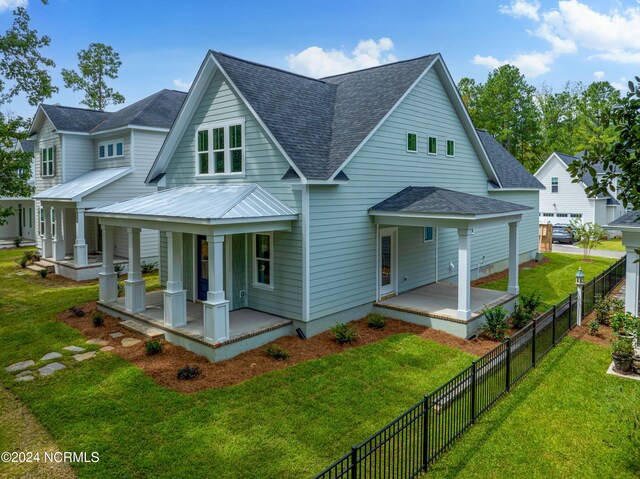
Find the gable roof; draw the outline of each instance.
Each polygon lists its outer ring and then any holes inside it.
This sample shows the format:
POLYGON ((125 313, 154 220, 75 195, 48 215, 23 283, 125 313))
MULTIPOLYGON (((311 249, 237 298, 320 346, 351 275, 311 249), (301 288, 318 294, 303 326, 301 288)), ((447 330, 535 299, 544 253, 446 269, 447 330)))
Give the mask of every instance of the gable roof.
MULTIPOLYGON (((567 166, 571 165, 574 161, 578 161, 585 152, 580 152, 578 155, 574 156, 554 151, 553 154, 555 155, 567 166)), ((581 180, 585 187, 589 187, 594 184, 592 175, 587 172, 583 175, 581 180)), ((604 173, 604 169, 602 163, 598 163, 594 165, 594 169, 596 170, 596 174, 604 173)), ((613 199, 611 195, 598 194, 595 198, 600 199, 610 198, 613 199)))
POLYGON ((45 113, 56 129, 60 131, 71 131, 76 132, 89 133, 91 129, 110 116, 113 113, 101 111, 74 107, 57 105, 41 104, 40 107, 45 113))
POLYGON ((489 133, 485 130, 481 129, 477 129, 480 139, 499 178, 503 188, 522 188, 545 189, 544 185, 532 174, 514 157, 489 133))
POLYGON ((26 152, 32 152, 33 154, 35 147, 35 141, 33 140, 20 140, 20 144, 23 151, 26 152))

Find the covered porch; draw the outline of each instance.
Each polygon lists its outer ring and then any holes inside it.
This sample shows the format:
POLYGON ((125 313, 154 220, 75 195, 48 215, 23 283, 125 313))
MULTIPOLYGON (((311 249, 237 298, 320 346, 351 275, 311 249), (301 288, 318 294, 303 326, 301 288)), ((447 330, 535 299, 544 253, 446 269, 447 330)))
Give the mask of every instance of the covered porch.
MULTIPOLYGON (((116 310, 133 318, 151 322, 167 331, 166 338, 213 360, 225 359, 229 353, 208 354, 200 347, 221 348, 261 335, 262 340, 269 341, 274 334, 267 334, 290 325, 292 321, 246 308, 235 308, 229 293, 231 277, 225 271, 230 255, 226 254, 234 236, 264 233, 265 238, 277 231, 290 231, 292 222, 298 214, 257 185, 247 184, 218 186, 194 186, 171 189, 93 210, 90 215, 99 218, 103 234, 103 263, 100 275, 100 305, 108 310, 116 310), (145 294, 145 282, 140 275, 140 228, 159 230, 166 239, 166 289, 160 293, 145 294), (126 228, 129 239, 128 244, 129 270, 125 285, 124 300, 117 297, 117 279, 113 267, 114 260, 112 252, 113 232, 115 227, 126 228), (197 253, 205 252, 198 263, 205 290, 200 300, 189 295, 186 286, 185 267, 186 235, 198 239, 197 253)), ((254 274, 254 280, 264 279, 262 272, 254 274)), ((242 348, 234 345, 233 354, 242 353, 242 348)), ((259 346, 255 340, 247 342, 255 347, 259 346)))

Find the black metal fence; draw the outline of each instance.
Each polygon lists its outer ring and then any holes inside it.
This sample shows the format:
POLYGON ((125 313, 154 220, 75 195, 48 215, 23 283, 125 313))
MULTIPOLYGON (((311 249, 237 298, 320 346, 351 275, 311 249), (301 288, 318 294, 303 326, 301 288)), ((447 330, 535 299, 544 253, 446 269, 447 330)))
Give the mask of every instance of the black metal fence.
MULTIPOLYGON (((320 473, 313 479, 412 478, 421 474, 459 437, 482 415, 550 351, 576 324, 578 311, 577 292, 574 292, 535 319, 530 323, 433 392, 429 394, 403 414, 359 445, 352 447, 351 451, 320 473)), ((625 259, 624 257, 584 286, 582 307, 583 317, 593 309, 597 296, 609 293, 625 277, 625 259)))

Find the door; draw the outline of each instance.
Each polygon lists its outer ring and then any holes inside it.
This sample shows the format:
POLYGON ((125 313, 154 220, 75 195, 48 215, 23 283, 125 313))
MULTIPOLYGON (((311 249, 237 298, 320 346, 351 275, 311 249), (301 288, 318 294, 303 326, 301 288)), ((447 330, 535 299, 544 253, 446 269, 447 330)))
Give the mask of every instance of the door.
POLYGON ((396 255, 396 228, 385 228, 380 230, 379 247, 379 276, 380 296, 383 297, 396 293, 396 255))
POLYGON ((197 253, 196 257, 197 267, 197 298, 203 301, 207 299, 207 293, 209 289, 208 270, 209 255, 208 248, 208 243, 205 236, 197 236, 197 253))

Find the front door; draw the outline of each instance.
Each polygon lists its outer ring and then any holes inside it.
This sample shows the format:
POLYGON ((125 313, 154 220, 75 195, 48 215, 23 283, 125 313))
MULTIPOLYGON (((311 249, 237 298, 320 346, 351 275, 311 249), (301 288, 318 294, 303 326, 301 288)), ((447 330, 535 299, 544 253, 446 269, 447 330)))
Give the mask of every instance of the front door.
POLYGON ((380 230, 379 247, 380 256, 379 261, 379 266, 380 296, 382 297, 396 293, 396 228, 385 228, 380 230))
POLYGON ((198 236, 197 239, 197 299, 204 301, 207 299, 207 293, 209 289, 208 268, 209 256, 208 247, 208 243, 205 236, 198 236))

